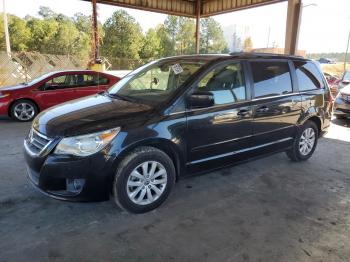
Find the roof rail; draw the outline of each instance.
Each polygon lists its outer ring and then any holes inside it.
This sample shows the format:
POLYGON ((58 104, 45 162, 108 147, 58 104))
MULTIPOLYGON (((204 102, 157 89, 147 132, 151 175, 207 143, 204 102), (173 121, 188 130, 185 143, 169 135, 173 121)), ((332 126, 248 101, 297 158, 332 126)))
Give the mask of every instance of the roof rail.
POLYGON ((295 55, 291 55, 281 54, 271 53, 253 52, 232 52, 228 54, 232 56, 245 57, 272 57, 289 58, 294 58, 305 59, 304 57, 295 55))

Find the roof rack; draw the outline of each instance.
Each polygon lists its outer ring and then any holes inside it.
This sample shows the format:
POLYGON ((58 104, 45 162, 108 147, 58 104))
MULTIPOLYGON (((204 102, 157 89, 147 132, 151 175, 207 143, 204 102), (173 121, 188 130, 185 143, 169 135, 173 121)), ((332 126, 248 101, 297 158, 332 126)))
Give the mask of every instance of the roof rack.
POLYGON ((250 52, 232 52, 228 54, 232 56, 243 57, 252 57, 257 58, 261 57, 268 58, 274 57, 281 58, 290 58, 307 59, 301 56, 293 55, 280 54, 272 53, 250 52))

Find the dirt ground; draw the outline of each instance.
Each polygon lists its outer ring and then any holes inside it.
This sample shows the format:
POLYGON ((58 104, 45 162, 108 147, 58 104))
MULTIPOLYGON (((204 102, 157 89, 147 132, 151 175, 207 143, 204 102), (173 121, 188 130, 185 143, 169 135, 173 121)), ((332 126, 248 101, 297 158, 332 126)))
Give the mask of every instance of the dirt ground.
POLYGON ((283 153, 204 175, 179 181, 169 199, 162 207, 149 213, 141 215, 133 215, 119 211, 112 201, 97 203, 70 203, 51 199, 35 191, 26 180, 22 151, 23 138, 29 128, 29 124, 17 123, 7 119, 1 119, 0 127, 0 261, 176 261, 268 261, 293 261, 350 261, 350 121, 342 121, 334 120, 328 135, 320 140, 314 156, 308 161, 301 163, 291 163, 283 153))

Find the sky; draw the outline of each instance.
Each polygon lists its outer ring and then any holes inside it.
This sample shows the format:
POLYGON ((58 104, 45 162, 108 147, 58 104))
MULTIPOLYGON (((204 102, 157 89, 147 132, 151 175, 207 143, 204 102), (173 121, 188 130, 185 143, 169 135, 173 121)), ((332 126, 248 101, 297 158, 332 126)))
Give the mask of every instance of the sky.
MULTIPOLYGON (((350 0, 304 0, 303 5, 302 20, 299 38, 299 50, 305 50, 309 53, 330 52, 345 52, 348 36, 350 29, 350 0)), ((274 44, 280 47, 284 47, 284 43, 287 11, 287 2, 275 4, 214 16, 214 19, 219 22, 227 35, 231 34, 235 25, 239 32, 242 32, 243 36, 252 36, 253 48, 261 48, 274 44), (270 30, 270 37, 268 40, 268 33, 270 30)), ((91 3, 79 0, 6 0, 6 12, 22 17, 29 15, 36 16, 40 6, 47 6, 57 13, 62 13, 68 16, 72 16, 78 12, 88 15, 91 15, 91 3)), ((164 22, 167 15, 131 9, 126 9, 130 15, 132 15, 141 26, 144 31, 159 24, 164 22)), ((98 6, 99 19, 102 23, 115 11, 122 8, 100 4, 98 6)))

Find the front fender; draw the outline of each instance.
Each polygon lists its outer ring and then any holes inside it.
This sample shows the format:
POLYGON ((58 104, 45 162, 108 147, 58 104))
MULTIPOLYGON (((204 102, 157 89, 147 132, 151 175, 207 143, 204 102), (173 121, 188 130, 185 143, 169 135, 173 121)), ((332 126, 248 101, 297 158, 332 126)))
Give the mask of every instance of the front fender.
POLYGON ((164 118, 157 122, 149 123, 145 126, 134 128, 123 129, 113 141, 109 150, 108 154, 113 156, 116 158, 116 162, 120 162, 125 156, 137 147, 144 146, 153 146, 163 151, 169 155, 174 162, 176 169, 178 175, 185 172, 185 165, 187 158, 186 127, 186 117, 170 116, 164 118))

